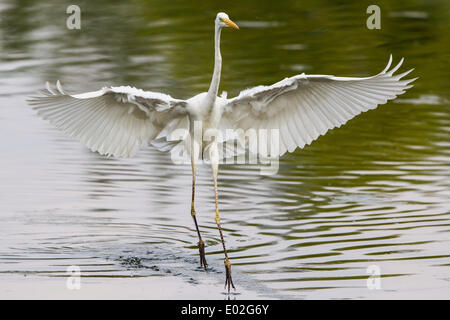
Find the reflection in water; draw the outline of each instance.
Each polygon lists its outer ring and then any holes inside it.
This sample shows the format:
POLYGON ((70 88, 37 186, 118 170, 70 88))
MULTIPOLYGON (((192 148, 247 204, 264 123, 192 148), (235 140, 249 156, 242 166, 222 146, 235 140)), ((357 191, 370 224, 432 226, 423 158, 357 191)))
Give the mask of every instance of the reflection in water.
POLYGON ((170 7, 156 1, 82 3, 82 31, 67 30, 63 22, 66 6, 23 0, 10 0, 0 5, 0 140, 3 152, 0 161, 0 222, 2 238, 0 249, 0 281, 18 273, 43 277, 64 277, 67 265, 81 265, 83 276, 103 279, 131 277, 163 278, 182 277, 187 298, 191 289, 212 278, 214 287, 222 280, 222 259, 220 243, 214 220, 213 194, 208 167, 201 168, 198 177, 198 213, 212 270, 207 275, 198 268, 195 230, 189 213, 190 185, 190 167, 171 165, 168 155, 149 148, 140 152, 136 158, 121 160, 102 157, 87 150, 35 116, 24 101, 26 96, 42 87, 44 81, 59 79, 69 87, 82 90, 114 84, 128 84, 185 99, 208 88, 213 58, 211 26, 217 11, 228 11, 242 27, 240 32, 223 34, 223 80, 221 86, 231 96, 250 86, 273 83, 297 72, 364 76, 380 70, 391 51, 395 57, 405 56, 407 66, 416 66, 417 81, 414 88, 395 102, 352 120, 343 128, 332 131, 308 147, 281 158, 279 174, 268 177, 259 175, 259 170, 250 166, 223 166, 219 179, 224 228, 242 298, 258 296, 310 298, 403 297, 443 297, 449 293, 450 169, 447 63, 448 3, 444 1, 425 2, 416 5, 379 2, 384 14, 381 31, 368 31, 362 22, 365 12, 359 6, 348 4, 337 6, 328 0, 309 3, 291 1, 281 6, 271 1, 250 1, 233 8, 222 8, 213 3, 173 1, 170 7), (372 264, 381 268, 383 291, 366 289, 367 269, 372 264))

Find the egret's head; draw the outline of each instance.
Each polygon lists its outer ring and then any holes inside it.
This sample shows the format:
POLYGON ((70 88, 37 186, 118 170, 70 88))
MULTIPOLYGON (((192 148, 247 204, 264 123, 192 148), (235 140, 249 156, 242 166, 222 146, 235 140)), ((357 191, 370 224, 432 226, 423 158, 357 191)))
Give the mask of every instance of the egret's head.
POLYGON ((231 27, 235 29, 239 29, 239 28, 229 17, 226 13, 220 12, 217 15, 216 20, 216 24, 217 24, 221 27, 231 27))

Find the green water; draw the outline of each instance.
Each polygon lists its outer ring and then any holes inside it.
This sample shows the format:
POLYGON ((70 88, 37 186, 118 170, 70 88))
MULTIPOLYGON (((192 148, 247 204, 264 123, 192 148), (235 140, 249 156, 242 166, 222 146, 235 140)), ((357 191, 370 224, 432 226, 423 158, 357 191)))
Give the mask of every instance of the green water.
MULTIPOLYGON (((238 31, 227 29, 222 34, 223 62, 221 88, 231 97, 248 87, 273 83, 298 73, 366 76, 383 70, 392 52, 395 62, 405 56, 403 71, 416 68, 411 77, 420 77, 406 94, 337 128, 307 147, 282 157, 278 175, 262 177, 255 168, 246 166, 222 166, 219 182, 221 213, 239 299, 256 297, 293 298, 448 298, 450 294, 450 146, 449 61, 450 3, 446 1, 376 1, 381 9, 381 30, 368 30, 366 25, 368 1, 227 1, 23 1, 4 0, 0 5, 0 190, 0 281, 10 289, 23 288, 24 274, 38 282, 56 281, 58 295, 66 292, 63 279, 68 265, 81 265, 84 284, 94 279, 105 288, 117 288, 104 293, 110 298, 121 288, 125 296, 146 279, 142 297, 159 297, 153 292, 166 289, 163 279, 172 279, 179 298, 222 298, 223 272, 221 245, 215 225, 212 186, 209 167, 199 168, 197 210, 211 271, 205 274, 198 267, 195 230, 190 215, 190 167, 173 165, 168 156, 148 147, 131 160, 108 159, 90 152, 37 117, 24 100, 48 81, 61 80, 70 91, 89 91, 108 85, 128 85, 166 93, 178 98, 188 98, 208 88, 213 66, 213 22, 217 11, 225 11, 242 28, 238 31), (66 7, 77 3, 81 9, 81 30, 66 29, 66 7), (368 267, 375 265, 381 271, 381 290, 367 288, 368 267)), ((7 297, 10 291, 0 289, 0 296, 7 297)))

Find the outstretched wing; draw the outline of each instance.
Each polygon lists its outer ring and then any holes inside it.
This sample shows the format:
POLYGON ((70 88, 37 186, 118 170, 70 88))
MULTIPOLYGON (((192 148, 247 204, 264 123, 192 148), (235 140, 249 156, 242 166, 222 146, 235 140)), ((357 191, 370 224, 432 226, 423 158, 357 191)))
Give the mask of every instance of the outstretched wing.
POLYGON ((42 91, 40 96, 32 97, 27 101, 37 110, 38 114, 71 136, 78 139, 93 151, 97 151, 101 154, 122 157, 129 157, 134 155, 143 144, 147 144, 158 138, 166 126, 174 127, 188 125, 185 101, 172 98, 168 95, 154 92, 145 91, 128 86, 114 87, 105 87, 97 91, 78 94, 69 94, 65 92, 58 80, 55 91, 47 82, 47 89, 42 91))
POLYGON ((403 93, 413 85, 407 85, 417 79, 400 80, 414 69, 397 75, 393 75, 401 66, 403 58, 397 66, 389 70, 393 59, 391 54, 387 67, 380 73, 374 76, 362 78, 340 77, 325 75, 308 75, 302 74, 287 78, 271 86, 260 86, 242 91, 237 97, 228 100, 224 105, 223 116, 237 128, 245 130, 252 128, 256 130, 261 129, 279 129, 279 146, 277 155, 271 153, 271 157, 281 155, 287 151, 292 152, 298 147, 302 148, 329 130, 342 125, 357 115, 385 103, 403 93))

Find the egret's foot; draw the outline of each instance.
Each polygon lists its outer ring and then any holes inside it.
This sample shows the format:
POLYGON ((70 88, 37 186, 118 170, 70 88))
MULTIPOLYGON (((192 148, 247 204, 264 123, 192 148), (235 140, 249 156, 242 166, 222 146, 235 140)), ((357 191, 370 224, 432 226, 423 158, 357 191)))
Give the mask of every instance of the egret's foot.
POLYGON ((231 273, 231 263, 230 263, 228 258, 226 256, 224 263, 225 263, 226 277, 225 284, 225 288, 228 287, 228 295, 230 292, 230 287, 231 287, 235 290, 236 290, 232 280, 231 273))
POLYGON ((206 272, 208 266, 205 255, 205 246, 203 241, 201 239, 198 243, 200 258, 200 264, 205 270, 206 272))

